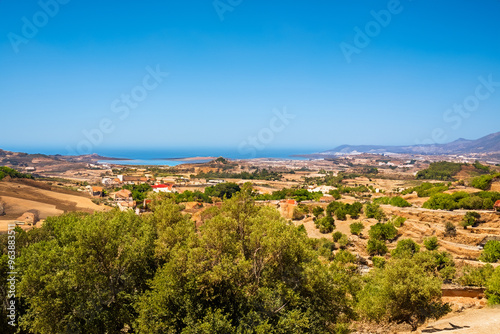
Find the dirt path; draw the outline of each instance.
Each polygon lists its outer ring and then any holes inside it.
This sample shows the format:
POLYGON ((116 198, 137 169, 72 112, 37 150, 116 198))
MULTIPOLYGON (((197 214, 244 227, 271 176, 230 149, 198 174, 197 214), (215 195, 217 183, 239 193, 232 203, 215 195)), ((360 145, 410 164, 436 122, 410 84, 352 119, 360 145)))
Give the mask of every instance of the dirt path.
POLYGON ((419 332, 423 334, 426 333, 437 333, 450 334, 455 333, 466 334, 491 334, 500 333, 500 307, 492 308, 474 309, 467 310, 461 313, 456 313, 422 327, 419 332))

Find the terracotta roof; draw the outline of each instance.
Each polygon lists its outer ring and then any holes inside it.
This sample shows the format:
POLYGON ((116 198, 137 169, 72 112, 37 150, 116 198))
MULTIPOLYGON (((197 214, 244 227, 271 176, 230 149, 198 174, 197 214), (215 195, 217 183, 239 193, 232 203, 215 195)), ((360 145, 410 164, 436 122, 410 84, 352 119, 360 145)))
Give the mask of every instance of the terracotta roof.
POLYGON ((103 191, 103 187, 101 187, 93 186, 92 189, 93 192, 101 192, 103 191))
POLYGON ((173 185, 174 184, 161 184, 157 185, 153 185, 152 187, 153 189, 166 188, 171 189, 173 185))
POLYGON ((494 205, 494 207, 500 207, 500 200, 497 200, 494 205))
POLYGON ((115 197, 117 197, 128 198, 132 196, 132 194, 130 190, 126 189, 123 189, 115 193, 115 197))

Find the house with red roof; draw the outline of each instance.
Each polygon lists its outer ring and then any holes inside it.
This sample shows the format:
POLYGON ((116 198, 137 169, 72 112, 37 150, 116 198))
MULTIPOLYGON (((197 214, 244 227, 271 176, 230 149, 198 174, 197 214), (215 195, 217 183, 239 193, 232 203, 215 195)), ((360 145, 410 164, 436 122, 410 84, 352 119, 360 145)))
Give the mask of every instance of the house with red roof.
POLYGON ((152 187, 154 192, 157 193, 164 192, 169 193, 176 192, 176 190, 174 188, 174 184, 172 183, 164 183, 166 184, 162 184, 154 185, 152 187))

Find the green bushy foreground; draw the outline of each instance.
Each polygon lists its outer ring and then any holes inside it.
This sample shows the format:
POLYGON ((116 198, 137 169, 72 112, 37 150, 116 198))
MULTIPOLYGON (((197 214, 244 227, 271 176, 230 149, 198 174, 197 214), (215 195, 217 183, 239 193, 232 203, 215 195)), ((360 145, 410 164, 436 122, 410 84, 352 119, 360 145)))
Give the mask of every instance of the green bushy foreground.
MULTIPOLYGON (((439 317, 448 310, 439 297, 443 271, 437 267, 439 253, 423 252, 418 256, 402 250, 400 257, 389 260, 364 278, 359 275, 355 265, 356 257, 343 249, 334 253, 335 245, 330 242, 322 246, 316 240, 308 239, 304 232, 282 218, 274 208, 255 206, 249 190, 244 187, 242 191, 225 200, 220 208, 211 208, 210 216, 200 228, 171 200, 155 200, 152 204, 153 211, 150 215, 137 216, 130 212, 113 211, 93 214, 74 213, 47 219, 43 227, 27 232, 16 230, 16 271, 20 272, 15 299, 19 327, 13 328, 7 324, 5 304, 1 308, 0 333, 9 333, 104 333, 184 333, 346 333, 353 320, 360 318, 404 322, 416 326, 426 319, 439 317)), ((6 283, 8 269, 7 234, 0 237, 3 255, 0 259, 0 279, 6 283)), ((0 299, 7 300, 5 289, 0 289, 0 299)))

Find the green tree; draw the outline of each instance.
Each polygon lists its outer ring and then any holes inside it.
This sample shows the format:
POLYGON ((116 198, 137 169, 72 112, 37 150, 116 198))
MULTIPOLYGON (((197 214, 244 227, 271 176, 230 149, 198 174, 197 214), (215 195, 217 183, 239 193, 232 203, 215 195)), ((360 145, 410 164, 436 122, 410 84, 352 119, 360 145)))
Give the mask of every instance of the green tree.
POLYGON ((428 274, 416 261, 410 258, 397 259, 386 264, 385 269, 378 269, 374 270, 363 289, 359 295, 358 312, 365 318, 376 321, 387 320, 397 322, 404 322, 410 324, 413 331, 428 318, 438 319, 449 311, 449 306, 441 302, 441 287, 442 281, 438 278, 428 274))
POLYGON ((452 222, 448 221, 445 224, 445 235, 448 236, 455 236, 456 234, 456 228, 454 224, 452 222))
POLYGON ((329 233, 333 231, 335 227, 335 220, 330 216, 326 216, 316 220, 315 223, 316 227, 320 230, 321 233, 329 233))
POLYGON ((376 239, 371 238, 368 240, 367 247, 367 251, 370 256, 379 255, 385 255, 388 251, 387 246, 386 246, 384 241, 376 239))
POLYGON ((489 240, 485 245, 483 251, 478 259, 484 262, 494 263, 498 261, 500 258, 500 241, 494 240, 489 240))
POLYGON ((133 301, 147 287, 146 282, 151 278, 154 271, 153 253, 154 247, 154 233, 152 225, 144 224, 141 218, 130 212, 115 211, 81 217, 73 216, 49 219, 41 228, 50 230, 54 238, 30 245, 24 250, 20 260, 20 267, 24 274, 19 285, 19 292, 29 306, 20 321, 21 327, 31 332, 42 333, 117 333, 126 326, 131 326, 135 319, 133 301))
POLYGON ((317 206, 313 208, 312 212, 315 217, 319 217, 319 216, 324 214, 324 209, 322 207, 318 206, 317 206))
POLYGON ((500 267, 497 267, 492 274, 488 280, 486 285, 487 287, 486 291, 486 295, 488 300, 488 303, 492 305, 499 304, 500 304, 500 267))
POLYGON ((365 214, 367 218, 373 218, 378 220, 379 221, 385 220, 386 218, 385 214, 382 210, 378 204, 372 203, 368 203, 365 207, 365 214))
POLYGON ((430 251, 435 250, 438 248, 439 244, 438 240, 436 236, 432 236, 432 237, 425 238, 423 243, 424 243, 425 248, 430 251))
POLYGON ((220 183, 214 186, 212 186, 205 188, 205 194, 209 196, 221 198, 231 198, 233 195, 241 190, 238 184, 231 182, 226 182, 224 183, 220 183))
POLYGON ((136 308, 139 313, 137 324, 139 333, 206 333, 211 332, 228 333, 324 333, 333 332, 335 324, 353 318, 349 273, 343 267, 321 264, 307 237, 281 217, 275 209, 268 207, 256 207, 246 195, 237 194, 224 202, 219 213, 204 223, 197 233, 191 233, 184 244, 175 246, 151 282, 150 289, 139 298, 136 308))
POLYGON ((479 222, 480 214, 476 212, 467 212, 463 218, 461 222, 461 226, 465 229, 469 226, 473 226, 477 224, 479 222))
POLYGON ((398 242, 396 247, 391 253, 392 257, 397 258, 413 257, 415 253, 419 252, 420 248, 420 247, 416 242, 411 239, 404 239, 399 241, 398 242))
POLYGON ((370 238, 380 240, 390 240, 394 239, 397 235, 398 232, 394 225, 390 222, 386 223, 378 223, 374 225, 370 228, 369 233, 370 238))
POLYGON ((350 225, 350 230, 351 234, 357 235, 361 235, 364 228, 364 224, 360 222, 356 222, 351 224, 350 225))

